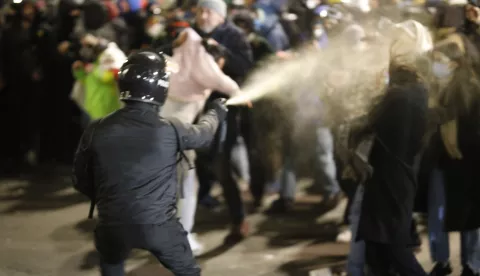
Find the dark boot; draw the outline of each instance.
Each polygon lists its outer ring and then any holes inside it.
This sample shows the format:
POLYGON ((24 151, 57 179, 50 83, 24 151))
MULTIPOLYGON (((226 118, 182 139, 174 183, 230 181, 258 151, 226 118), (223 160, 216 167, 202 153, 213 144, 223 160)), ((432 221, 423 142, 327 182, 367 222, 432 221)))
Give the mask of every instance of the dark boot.
POLYGON ((250 229, 248 222, 244 220, 241 224, 237 225, 233 225, 230 233, 226 236, 224 240, 224 244, 229 245, 235 244, 241 241, 247 237, 249 233, 250 229))
POLYGON ((463 268, 463 270, 461 276, 479 276, 480 274, 480 273, 476 273, 467 265, 466 264, 463 268))
POLYGON ((449 262, 445 264, 443 263, 436 263, 429 275, 432 276, 442 276, 449 275, 452 273, 452 269, 449 262))

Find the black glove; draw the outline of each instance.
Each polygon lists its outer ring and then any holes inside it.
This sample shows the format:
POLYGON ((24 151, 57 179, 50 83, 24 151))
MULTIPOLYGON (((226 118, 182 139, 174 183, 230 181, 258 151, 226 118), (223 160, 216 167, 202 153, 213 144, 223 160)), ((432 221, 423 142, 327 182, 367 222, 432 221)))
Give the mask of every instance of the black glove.
POLYGON ((216 111, 219 122, 219 123, 223 122, 226 118, 228 111, 228 109, 226 103, 226 99, 224 98, 219 98, 215 100, 210 104, 209 109, 212 109, 216 111))

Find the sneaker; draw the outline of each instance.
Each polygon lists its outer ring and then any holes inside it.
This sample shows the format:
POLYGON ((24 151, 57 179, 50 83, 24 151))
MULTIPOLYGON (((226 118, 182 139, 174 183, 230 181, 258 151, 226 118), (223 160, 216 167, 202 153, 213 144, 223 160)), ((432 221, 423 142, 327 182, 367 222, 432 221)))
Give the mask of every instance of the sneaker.
POLYGON ((338 234, 336 238, 336 241, 340 243, 350 243, 352 239, 352 233, 350 229, 346 229, 338 234))
POLYGON ((452 273, 452 269, 449 262, 445 263, 436 263, 429 275, 432 276, 442 276, 449 275, 452 273))
POLYGON ((198 241, 195 234, 190 233, 190 234, 187 235, 187 238, 194 256, 198 256, 202 254, 204 249, 203 245, 199 242, 198 241))

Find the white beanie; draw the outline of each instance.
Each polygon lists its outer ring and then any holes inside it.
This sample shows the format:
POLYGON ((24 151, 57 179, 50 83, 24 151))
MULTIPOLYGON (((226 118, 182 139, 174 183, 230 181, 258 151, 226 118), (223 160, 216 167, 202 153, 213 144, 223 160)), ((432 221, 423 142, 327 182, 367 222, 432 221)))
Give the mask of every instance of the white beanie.
POLYGON ((200 0, 198 3, 198 7, 207 8, 212 10, 216 12, 225 18, 227 15, 227 4, 222 0, 200 0))

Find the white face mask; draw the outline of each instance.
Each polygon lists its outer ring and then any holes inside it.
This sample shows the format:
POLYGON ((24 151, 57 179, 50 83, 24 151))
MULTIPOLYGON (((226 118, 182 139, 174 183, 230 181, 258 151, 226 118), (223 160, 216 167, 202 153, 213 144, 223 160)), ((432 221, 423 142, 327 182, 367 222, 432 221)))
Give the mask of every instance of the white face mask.
POLYGON ((156 38, 164 34, 165 30, 165 26, 163 24, 157 23, 155 24, 154 24, 147 29, 147 35, 152 38, 156 38))
POLYGON ((450 76, 451 76, 452 72, 448 64, 438 62, 434 62, 432 66, 432 71, 435 76, 440 79, 446 78, 450 76))

